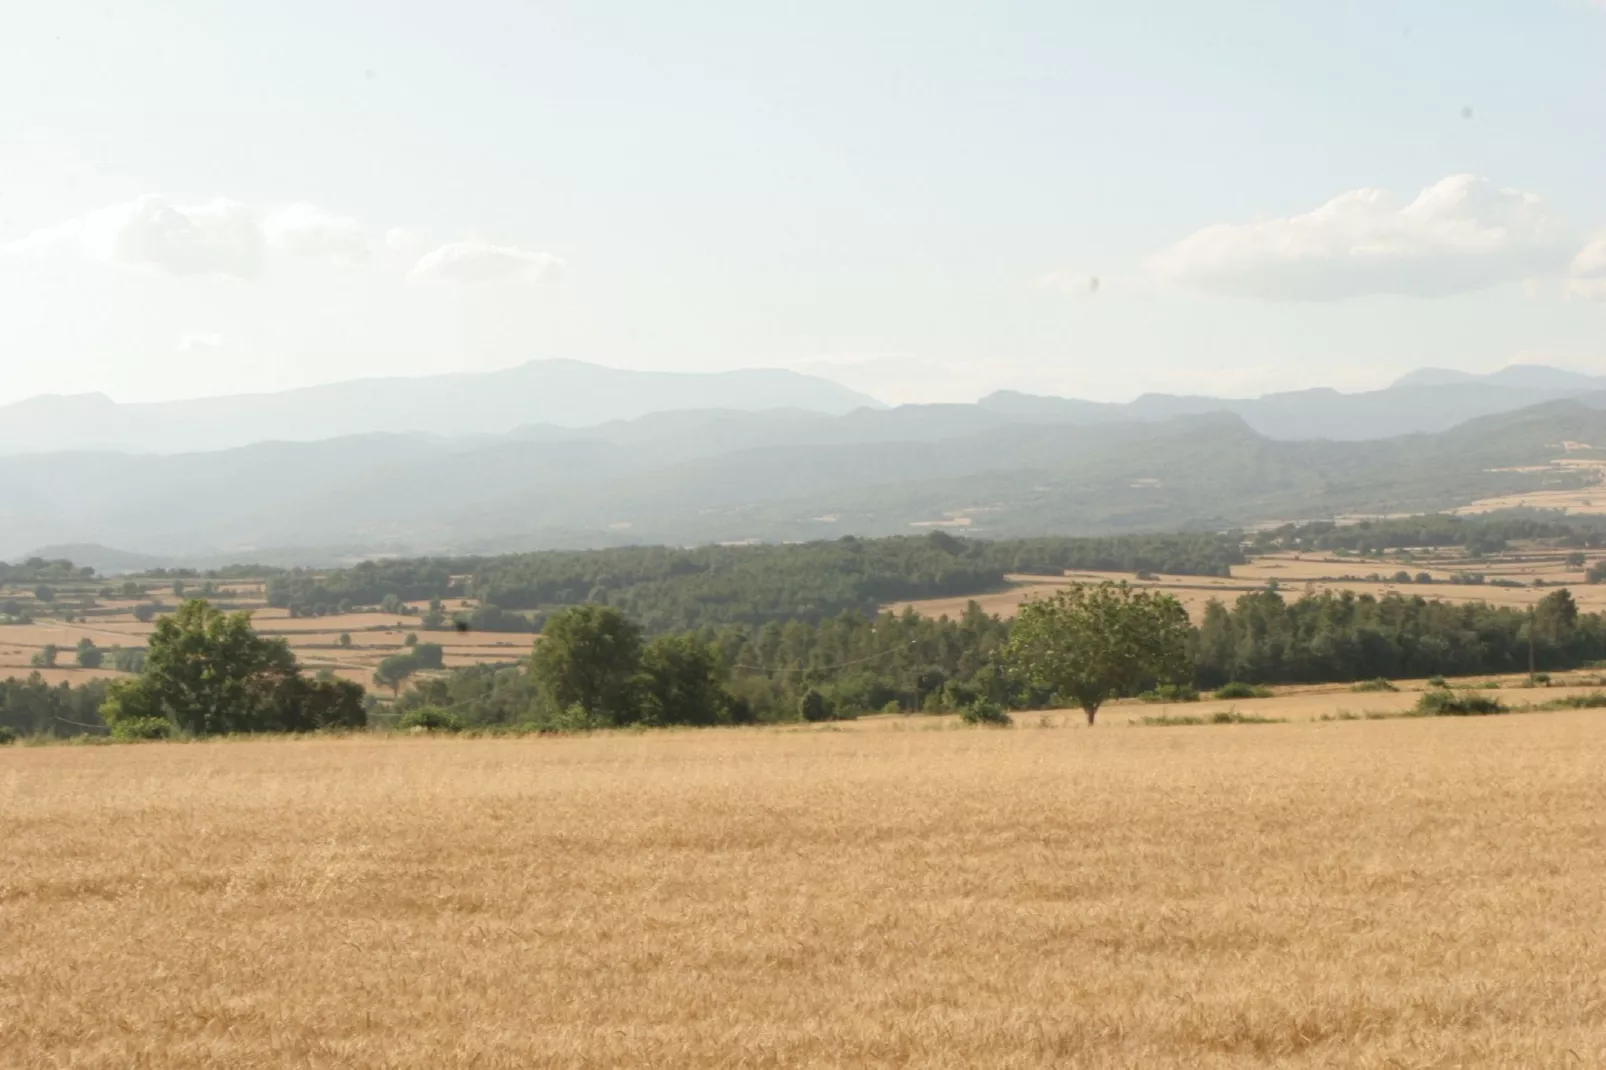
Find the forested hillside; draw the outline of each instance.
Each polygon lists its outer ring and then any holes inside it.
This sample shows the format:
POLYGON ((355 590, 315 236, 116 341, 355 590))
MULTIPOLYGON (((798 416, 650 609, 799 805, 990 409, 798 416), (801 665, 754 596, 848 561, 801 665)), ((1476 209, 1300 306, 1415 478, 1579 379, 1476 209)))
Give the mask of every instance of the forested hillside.
POLYGON ((231 451, 161 456, 81 452, 0 458, 0 495, 13 506, 0 516, 0 556, 16 556, 50 544, 97 544, 192 564, 246 545, 257 559, 313 565, 378 554, 467 556, 547 549, 753 541, 806 542, 845 534, 874 538, 938 526, 988 538, 1224 529, 1292 518, 1419 512, 1461 505, 1478 498, 1587 485, 1599 475, 1591 466, 1552 462, 1600 459, 1606 438, 1606 411, 1570 399, 1476 420, 1447 431, 1371 441, 1275 441, 1226 412, 1090 426, 1039 413, 1002 413, 973 406, 916 406, 843 415, 677 413, 579 431, 537 428, 506 437, 368 435, 311 443, 263 443, 231 451))
POLYGON ((275 575, 268 584, 269 604, 311 614, 346 607, 467 596, 499 609, 543 612, 587 601, 618 606, 654 633, 714 624, 824 619, 848 610, 872 615, 880 604, 901 599, 977 594, 1000 587, 1010 572, 1060 573, 1069 568, 1222 576, 1244 559, 1236 535, 1194 534, 986 541, 933 534, 875 539, 846 538, 793 545, 707 546, 694 548, 632 547, 593 551, 551 551, 493 557, 370 562, 338 571, 297 571, 275 575))

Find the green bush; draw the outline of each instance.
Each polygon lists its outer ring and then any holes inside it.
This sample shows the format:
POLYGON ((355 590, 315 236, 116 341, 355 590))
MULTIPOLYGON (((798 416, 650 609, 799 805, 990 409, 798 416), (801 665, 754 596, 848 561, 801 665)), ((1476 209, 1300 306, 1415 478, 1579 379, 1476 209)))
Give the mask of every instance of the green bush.
POLYGON ((1399 689, 1386 678, 1379 677, 1374 679, 1355 683, 1349 690, 1355 692, 1395 692, 1399 689))
POLYGON ((1269 687, 1233 681, 1213 691, 1213 698, 1225 700, 1268 698, 1273 696, 1273 692, 1269 687))
POLYGON ((1009 727, 1013 725, 1013 718, 996 703, 985 699, 980 699, 965 707, 961 715, 964 723, 974 725, 1009 727))
POLYGON ((1423 693, 1416 706, 1418 713, 1430 716, 1469 716, 1497 714, 1507 712, 1507 708, 1499 699, 1486 696, 1448 690, 1435 690, 1423 693))
POLYGON ((1146 726, 1164 727, 1239 724, 1270 724, 1285 723, 1284 719, 1242 714, 1235 710, 1217 712, 1207 717, 1186 715, 1143 716, 1140 723, 1146 726))
POLYGON ((465 725, 461 717, 447 710, 433 706, 423 706, 408 711, 398 720, 398 728, 407 731, 419 730, 429 732, 443 732, 454 733, 462 731, 465 725))
POLYGON ((1201 697, 1197 689, 1189 685, 1164 684, 1141 693, 1137 696, 1140 701, 1153 704, 1198 702, 1201 697))
POLYGON ((1446 688, 1448 685, 1446 678, 1441 675, 1436 675, 1429 678, 1427 682, 1430 687, 1437 688, 1446 688))
POLYGON ((112 727, 112 737, 121 740, 159 740, 171 738, 174 732, 174 725, 166 718, 147 716, 119 718, 112 727))
POLYGON ((8 745, 14 743, 17 738, 17 734, 13 729, 8 726, 0 725, 0 745, 8 745))
POLYGON ((801 718, 805 721, 814 723, 827 721, 835 719, 834 711, 831 704, 824 694, 817 689, 811 688, 799 699, 799 711, 801 718))

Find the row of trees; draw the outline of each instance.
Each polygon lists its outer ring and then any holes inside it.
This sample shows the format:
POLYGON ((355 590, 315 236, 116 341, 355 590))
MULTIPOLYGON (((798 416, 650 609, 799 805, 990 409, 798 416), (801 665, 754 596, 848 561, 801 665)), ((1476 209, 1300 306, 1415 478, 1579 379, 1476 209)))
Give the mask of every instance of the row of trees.
POLYGON ((1416 596, 1325 593, 1290 602, 1274 589, 1242 595, 1233 605, 1211 602, 1197 627, 1169 595, 1115 585, 1071 586, 1054 598, 1027 604, 1014 624, 984 614, 974 602, 959 619, 930 620, 910 613, 872 617, 847 612, 825 621, 720 626, 666 635, 643 647, 642 630, 613 607, 587 606, 560 612, 535 647, 531 669, 483 666, 457 670, 421 683, 401 699, 399 708, 444 707, 471 725, 770 722, 881 711, 955 711, 983 701, 1011 710, 1059 704, 1082 708, 1092 718, 1103 701, 1169 684, 1211 689, 1234 680, 1245 684, 1347 682, 1385 677, 1483 674, 1573 668, 1606 658, 1606 615, 1581 613, 1566 589, 1553 590, 1533 610, 1476 603, 1452 604, 1416 596), (651 664, 659 695, 720 693, 693 714, 687 704, 662 701, 647 707, 644 670, 651 664), (689 666, 691 683, 671 684, 689 666))

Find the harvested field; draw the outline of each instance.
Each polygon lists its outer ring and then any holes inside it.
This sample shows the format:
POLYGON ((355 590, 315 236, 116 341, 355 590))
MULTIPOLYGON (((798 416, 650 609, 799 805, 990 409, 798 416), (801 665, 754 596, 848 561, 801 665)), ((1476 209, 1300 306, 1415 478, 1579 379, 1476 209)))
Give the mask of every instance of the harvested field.
POLYGON ((1185 728, 910 730, 897 719, 840 731, 811 727, 476 741, 394 738, 0 750, 0 805, 8 815, 7 866, 0 873, 0 1016, 11 1066, 119 1067, 929 1066, 933 1067, 1590 1066, 1606 1064, 1606 779, 1606 712, 1584 711, 1507 717, 1185 728))
POLYGON ((1285 554, 1264 555, 1232 568, 1230 577, 1194 576, 1164 576, 1140 581, 1132 573, 1075 571, 1060 577, 1010 575, 1007 589, 971 596, 948 597, 892 603, 882 608, 899 613, 910 607, 921 615, 959 617, 973 599, 988 613, 1012 618, 1024 601, 1049 595, 1066 583, 1112 581, 1165 591, 1178 599, 1196 619, 1211 598, 1230 603, 1244 593, 1262 590, 1274 580, 1286 599, 1328 591, 1348 591, 1380 597, 1397 594, 1457 603, 1486 602, 1495 605, 1528 606, 1559 586, 1568 586, 1582 611, 1606 611, 1606 585, 1586 583, 1583 569, 1565 564, 1565 551, 1523 551, 1474 559, 1455 553, 1417 555, 1410 560, 1285 554), (1413 575, 1427 571, 1435 581, 1429 584, 1395 582, 1391 579, 1368 580, 1370 574, 1390 577, 1402 570, 1413 575), (1453 575, 1471 572, 1482 574, 1489 583, 1450 583, 1453 575), (1522 586, 1504 586, 1494 581, 1508 581, 1522 586), (1532 586, 1537 579, 1545 586, 1532 586))

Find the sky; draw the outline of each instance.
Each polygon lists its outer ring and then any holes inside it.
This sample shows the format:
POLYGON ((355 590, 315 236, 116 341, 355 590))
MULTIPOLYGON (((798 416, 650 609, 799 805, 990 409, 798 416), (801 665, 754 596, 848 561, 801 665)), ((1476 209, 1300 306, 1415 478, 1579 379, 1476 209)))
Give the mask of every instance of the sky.
POLYGON ((1606 0, 1259 2, 763 2, 179 3, 57 0, 13 7, 0 30, 0 404, 42 393, 104 392, 123 402, 278 389, 367 376, 495 369, 545 357, 666 371, 782 366, 829 377, 889 402, 968 401, 999 388, 1121 401, 1148 391, 1245 395, 1320 385, 1370 390, 1420 365, 1487 371, 1517 362, 1606 371, 1606 0))

